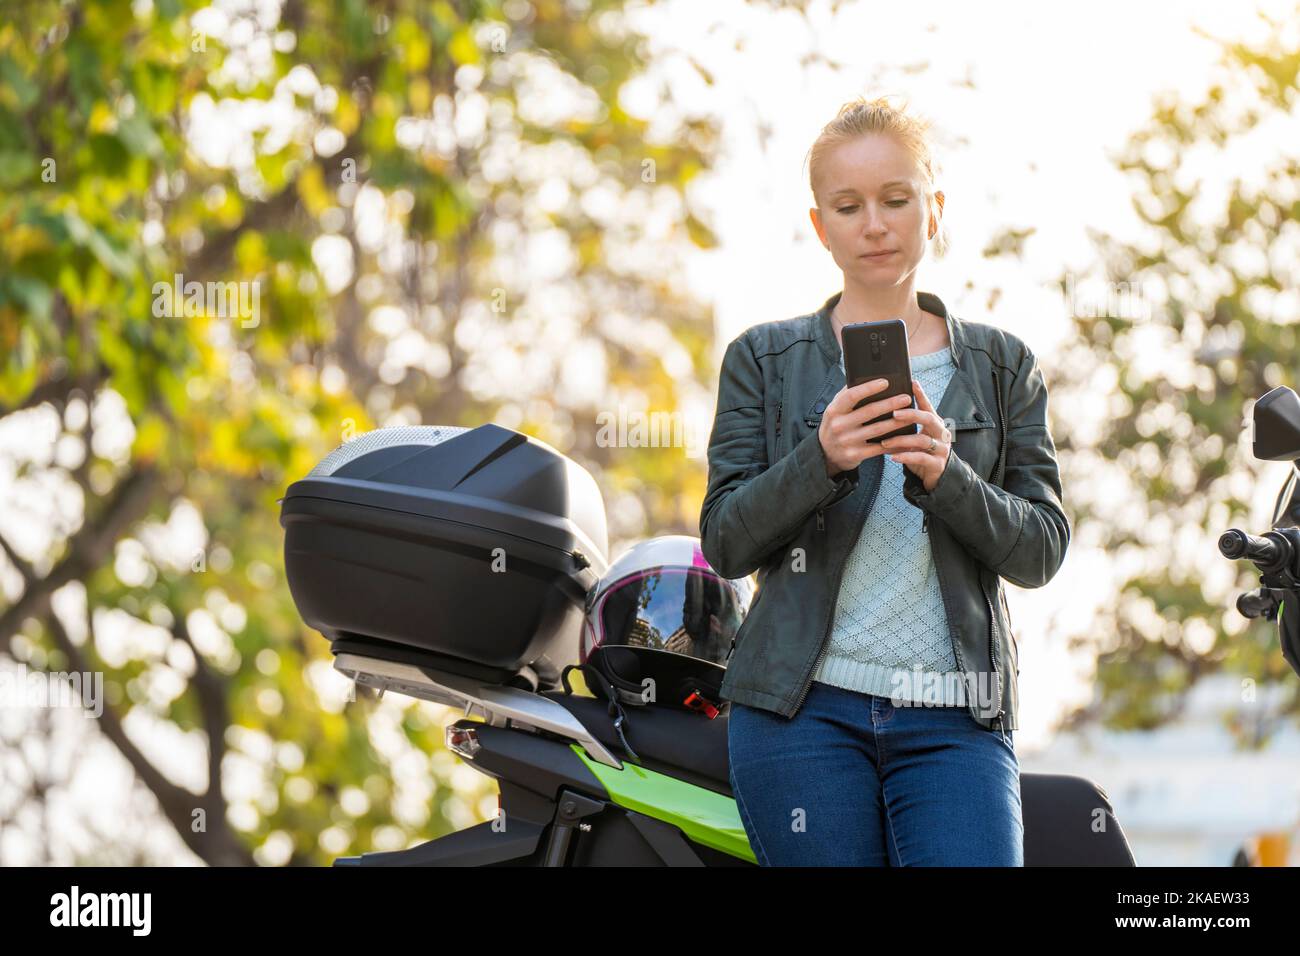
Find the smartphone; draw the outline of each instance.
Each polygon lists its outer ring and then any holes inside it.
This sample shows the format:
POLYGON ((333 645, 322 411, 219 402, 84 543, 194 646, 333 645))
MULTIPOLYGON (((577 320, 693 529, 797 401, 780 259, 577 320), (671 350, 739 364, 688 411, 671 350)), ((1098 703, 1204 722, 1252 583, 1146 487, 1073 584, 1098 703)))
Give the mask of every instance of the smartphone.
MULTIPOLYGON (((854 323, 844 326, 841 332, 847 385, 851 387, 872 380, 884 378, 888 382, 884 389, 862 400, 855 408, 901 394, 907 395, 913 408, 917 407, 913 388, 906 325, 901 319, 854 323)), ((915 422, 901 424, 897 429, 876 437, 873 441, 878 442, 891 437, 917 434, 920 426, 915 422)), ((892 412, 888 412, 863 424, 875 423, 892 416, 892 412)))

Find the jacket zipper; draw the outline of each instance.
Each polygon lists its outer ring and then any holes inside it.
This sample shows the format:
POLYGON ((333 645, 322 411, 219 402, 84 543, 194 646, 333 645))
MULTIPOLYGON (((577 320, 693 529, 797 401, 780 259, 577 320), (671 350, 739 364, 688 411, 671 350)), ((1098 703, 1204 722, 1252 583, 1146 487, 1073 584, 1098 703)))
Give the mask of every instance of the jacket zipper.
POLYGON ((997 689, 996 703, 998 710, 995 718, 1000 730, 1003 729, 1003 717, 1005 712, 1002 708, 1002 689, 1000 671, 997 661, 995 649, 997 627, 991 600, 981 580, 981 589, 984 594, 990 615, 990 651, 991 669, 997 689))
MULTIPOLYGON (((810 690, 814 675, 827 653, 829 646, 829 640, 834 614, 838 600, 838 592, 848 555, 846 551, 839 563, 834 584, 830 591, 830 610, 827 615, 820 648, 817 658, 808 674, 795 709, 795 714, 802 707, 810 690)), ((867 502, 862 512, 863 516, 868 513, 883 482, 883 477, 876 485, 871 494, 871 500, 867 502)), ((818 528, 823 528, 820 508, 818 514, 818 528)))
MULTIPOLYGON (((817 527, 819 531, 824 531, 825 527, 824 520, 824 512, 826 505, 823 504, 816 509, 816 513, 817 527)), ((838 494, 841 489, 837 481, 837 487, 823 500, 828 500, 838 494)), ((841 481, 846 481, 849 479, 841 479, 841 481)))
POLYGON ((999 452, 994 484, 999 484, 1003 477, 1002 473, 1005 467, 1004 462, 1006 443, 1007 438, 1000 385, 1000 377, 995 365, 993 371, 995 382, 995 396, 997 404, 1000 428, 1000 435, 999 452))
MULTIPOLYGON (((997 623, 992 602, 981 580, 981 586, 990 612, 990 658, 992 671, 997 688, 997 701, 998 711, 995 719, 1001 733, 1004 729, 1003 717, 1005 712, 1002 707, 1002 689, 1000 671, 996 656, 996 645, 997 623)), ((999 376, 995 365, 993 371, 995 383, 995 398, 999 417, 1000 437, 998 461, 995 472, 995 484, 1001 480, 1001 473, 1003 469, 1002 458, 1006 440, 1006 432, 999 376)))

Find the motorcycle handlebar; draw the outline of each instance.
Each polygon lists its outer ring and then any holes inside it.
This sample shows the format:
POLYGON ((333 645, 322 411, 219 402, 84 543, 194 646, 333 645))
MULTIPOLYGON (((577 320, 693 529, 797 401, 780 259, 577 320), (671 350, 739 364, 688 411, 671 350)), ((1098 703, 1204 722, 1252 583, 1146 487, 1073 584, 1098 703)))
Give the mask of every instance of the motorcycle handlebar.
POLYGON ((1257 564, 1274 566, 1280 563, 1283 557, 1279 543, 1268 538, 1252 535, 1237 529, 1231 529, 1221 535, 1218 544, 1221 554, 1230 559, 1248 559, 1257 564))

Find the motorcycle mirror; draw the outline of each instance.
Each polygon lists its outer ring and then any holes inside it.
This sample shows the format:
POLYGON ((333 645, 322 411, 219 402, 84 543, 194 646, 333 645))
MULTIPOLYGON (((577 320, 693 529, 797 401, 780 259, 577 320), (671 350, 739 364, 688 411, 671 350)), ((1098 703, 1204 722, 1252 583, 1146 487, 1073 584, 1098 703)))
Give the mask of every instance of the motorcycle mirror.
POLYGON ((1254 403, 1252 413, 1253 437, 1253 454, 1257 459, 1277 461, 1295 461, 1300 458, 1300 397, 1291 387, 1279 386, 1268 392, 1254 403))

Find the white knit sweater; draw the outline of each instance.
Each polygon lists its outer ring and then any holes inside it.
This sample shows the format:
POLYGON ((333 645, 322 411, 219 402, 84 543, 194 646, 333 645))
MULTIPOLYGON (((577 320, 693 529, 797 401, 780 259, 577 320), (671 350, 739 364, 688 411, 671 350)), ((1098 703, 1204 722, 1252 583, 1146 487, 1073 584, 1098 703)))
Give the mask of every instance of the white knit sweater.
MULTIPOLYGON (((828 648, 812 679, 832 685, 894 699, 946 704, 965 704, 965 691, 956 662, 929 537, 922 529, 923 512, 903 499, 904 464, 885 458, 880 487, 844 569, 828 648)), ((937 408, 956 369, 948 347, 939 351, 911 356, 912 375, 920 382, 932 405, 937 408)))

